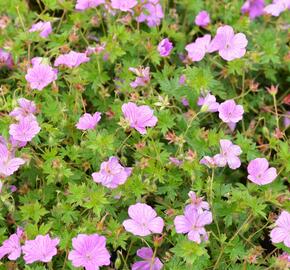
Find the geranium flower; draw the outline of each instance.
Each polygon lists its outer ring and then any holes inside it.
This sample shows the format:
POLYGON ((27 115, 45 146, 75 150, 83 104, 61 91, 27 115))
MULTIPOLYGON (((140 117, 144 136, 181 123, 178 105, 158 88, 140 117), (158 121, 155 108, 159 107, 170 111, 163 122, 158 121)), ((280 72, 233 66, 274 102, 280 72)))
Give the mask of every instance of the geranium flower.
POLYGON ((191 208, 186 208, 184 212, 184 215, 180 215, 175 217, 174 222, 175 228, 177 233, 188 234, 188 239, 197 243, 202 243, 200 242, 205 241, 208 239, 208 235, 204 227, 204 226, 212 223, 212 213, 209 211, 205 211, 199 212, 191 208))
POLYGON ((252 20, 256 18, 257 17, 261 16, 263 14, 264 6, 265 5, 264 0, 247 0, 243 5, 241 9, 241 10, 243 14, 248 13, 250 17, 252 20))
POLYGON ((123 226, 124 226, 126 231, 130 232, 135 235, 140 236, 147 236, 153 233, 162 233, 162 231, 164 226, 164 222, 162 218, 161 217, 157 217, 157 214, 155 210, 150 206, 146 204, 142 203, 138 203, 134 205, 129 206, 128 213, 131 219, 128 219, 123 222, 123 226))
POLYGON ((225 60, 230 61, 244 56, 246 52, 246 47, 248 43, 246 36, 242 33, 235 34, 233 28, 228 25, 218 27, 216 36, 212 40, 208 49, 208 52, 211 52, 218 51, 220 56, 225 60))
POLYGON ((72 263, 74 267, 83 267, 87 270, 99 270, 99 267, 110 264, 110 255, 106 247, 106 238, 97 234, 88 235, 84 234, 79 234, 78 236, 72 239, 73 250, 69 252, 68 258, 72 263))
POLYGON ((283 242, 286 247, 290 248, 290 235, 289 231, 290 225, 290 213, 286 211, 282 211, 275 223, 275 227, 272 230, 270 234, 271 239, 273 243, 279 243, 283 242))
POLYGON ((138 106, 134 103, 130 102, 122 105, 122 111, 124 115, 124 116, 129 122, 131 127, 136 129, 140 134, 146 134, 146 127, 154 127, 158 121, 156 117, 153 114, 153 110, 149 108, 151 107, 145 105, 141 106, 138 106))
POLYGON ((7 52, 0 48, 0 69, 3 66, 5 66, 9 68, 10 70, 13 66, 13 60, 12 55, 8 52, 7 52))
POLYGON ((97 183, 101 183, 102 185, 112 189, 116 188, 120 185, 124 184, 129 176, 131 175, 132 169, 132 168, 127 167, 123 167, 119 162, 118 158, 116 157, 110 157, 108 161, 104 162, 102 162, 101 167, 99 172, 96 172, 92 174, 93 180, 97 183))
POLYGON ((272 182, 276 179, 277 175, 277 173, 276 169, 272 167, 270 168, 269 169, 269 164, 267 160, 264 158, 256 158, 250 162, 247 168, 248 174, 249 172, 248 179, 251 181, 256 184, 260 185, 264 185, 268 184, 272 182))
POLYGON ((204 11, 200 11, 197 15, 195 19, 195 24, 202 27, 206 27, 211 22, 210 17, 207 11, 203 10, 204 11))
POLYGON ((205 210, 209 210, 210 208, 209 203, 205 201, 204 202, 203 197, 198 197, 195 192, 191 191, 188 194, 188 195, 190 199, 190 204, 186 205, 185 209, 189 208, 189 209, 197 211, 198 213, 202 213, 204 209, 205 210))
POLYGON ((152 27, 160 25, 161 21, 164 17, 164 15, 161 4, 160 5, 159 0, 141 0, 141 3, 145 3, 142 8, 142 12, 138 18, 136 20, 139 22, 146 22, 149 27, 152 27))
POLYGON ((33 240, 26 240, 25 244, 23 245, 22 250, 24 254, 24 259, 27 264, 30 264, 36 262, 44 262, 46 263, 51 261, 53 256, 57 255, 57 250, 56 246, 59 244, 60 240, 61 239, 57 238, 52 239, 47 233, 45 236, 41 235, 39 235, 33 240))
POLYGON ((51 66, 43 62, 42 63, 42 58, 38 57, 35 58, 31 60, 33 66, 27 70, 27 74, 25 76, 26 81, 30 83, 30 88, 32 89, 36 89, 40 91, 51 83, 57 79, 57 70, 52 68, 51 66))
POLYGON ((92 115, 88 113, 86 113, 80 117, 80 118, 77 124, 76 123, 76 128, 80 130, 84 130, 95 129, 96 126, 101 119, 101 113, 99 112, 97 112, 92 115))
POLYGON ((19 122, 15 124, 11 124, 9 128, 9 134, 14 138, 12 139, 17 140, 23 142, 28 142, 32 140, 39 132, 41 129, 37 122, 34 118, 30 118, 26 117, 27 118, 21 118, 19 122))
POLYGON ((23 234, 23 230, 21 228, 17 228, 17 229, 16 233, 12 234, 7 240, 5 240, 0 248, 0 260, 5 256, 9 255, 8 256, 8 259, 11 260, 15 261, 16 260, 21 256, 21 246, 20 241, 23 234))
POLYGON ((211 93, 203 93, 199 98, 197 104, 199 106, 201 106, 201 111, 204 112, 217 112, 219 107, 219 103, 217 101, 216 103, 216 98, 215 96, 210 94, 211 93))
POLYGON ((13 153, 9 151, 6 144, 4 144, 0 143, 0 177, 1 175, 5 177, 12 175, 15 171, 17 171, 18 170, 20 166, 24 164, 26 162, 21 158, 15 158, 13 153))
POLYGON ((135 88, 139 86, 143 86, 147 85, 150 81, 150 69, 151 68, 147 67, 145 69, 141 67, 140 68, 136 68, 130 67, 129 70, 133 72, 133 73, 137 75, 137 77, 134 82, 130 83, 130 86, 133 88, 135 88))
POLYGON ((29 30, 29 32, 39 32, 39 34, 42 38, 46 38, 50 35, 52 31, 52 27, 51 22, 45 22, 41 21, 37 23, 32 25, 32 26, 29 30))
POLYGON ((188 52, 188 56, 191 61, 201 61, 204 57, 208 50, 209 44, 210 46, 211 36, 208 34, 204 36, 196 39, 196 41, 187 45, 184 49, 188 52))
POLYGON ((160 56, 165 57, 169 56, 173 47, 173 45, 168 38, 166 38, 162 40, 158 45, 158 51, 160 55, 160 56))
POLYGON ((11 111, 9 115, 13 117, 17 120, 19 120, 26 117, 35 118, 34 114, 36 113, 36 106, 34 102, 35 101, 31 101, 24 98, 21 98, 17 100, 19 107, 17 107, 12 111, 11 111))
POLYGON ((111 0, 111 5, 113 9, 118 9, 125 12, 130 11, 131 11, 132 8, 138 4, 139 3, 135 0, 125 0, 127 1, 119 0, 111 0))
POLYGON ((87 57, 86 53, 79 53, 74 51, 70 51, 69 53, 61 55, 57 57, 54 63, 54 67, 55 66, 63 65, 69 68, 72 68, 77 67, 83 63, 87 62, 91 59, 88 57, 87 57))
POLYGON ((81 10, 81 11, 91 8, 93 8, 105 3, 105 0, 77 0, 77 2, 75 8, 77 10, 81 10))
POLYGON ((234 145, 231 141, 223 139, 221 140, 220 141, 220 154, 215 155, 214 157, 215 163, 216 163, 218 167, 222 167, 226 166, 226 163, 232 169, 236 169, 240 167, 241 166, 241 162, 238 156, 242 153, 241 149, 238 145, 234 145))
POLYGON ((219 115, 219 117, 223 122, 228 123, 236 123, 242 120, 244 111, 242 105, 237 105, 234 100, 227 100, 219 105, 218 109, 219 115))
POLYGON ((153 250, 150 248, 144 247, 142 248, 137 250, 137 256, 145 260, 141 261, 139 261, 134 263, 132 266, 132 270, 161 270, 163 267, 163 265, 159 258, 156 257, 155 256, 153 260, 153 250))
POLYGON ((207 167, 212 168, 217 166, 216 160, 213 158, 215 157, 205 156, 200 160, 200 164, 206 165, 207 167))
POLYGON ((288 0, 274 0, 272 4, 267 5, 264 9, 264 12, 273 16, 279 16, 282 12, 288 10, 286 9, 290 9, 290 1, 288 0))

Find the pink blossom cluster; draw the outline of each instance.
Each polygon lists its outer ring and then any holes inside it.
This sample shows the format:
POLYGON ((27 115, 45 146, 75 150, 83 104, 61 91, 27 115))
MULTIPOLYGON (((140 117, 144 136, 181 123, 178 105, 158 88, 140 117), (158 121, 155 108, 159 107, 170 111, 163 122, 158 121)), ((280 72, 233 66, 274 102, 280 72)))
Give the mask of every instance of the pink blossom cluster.
MULTIPOLYGON (((232 169, 236 169, 241 166, 241 162, 239 156, 242 152, 241 148, 237 145, 232 144, 232 142, 228 140, 222 139, 224 140, 220 140, 220 153, 212 157, 208 156, 204 156, 200 161, 200 163, 205 165, 211 168, 218 167, 223 167, 227 165, 232 169)), ((257 158, 250 161, 247 168, 248 174, 248 179, 252 182, 258 185, 265 185, 270 183, 274 181, 277 177, 277 172, 275 168, 271 167, 269 169, 269 162, 264 158, 257 158)))
MULTIPOLYGON (((51 238, 49 234, 43 235, 37 235, 35 239, 31 240, 26 240, 22 246, 21 244, 24 234, 24 229, 18 228, 16 233, 11 235, 7 240, 5 240, 0 248, 0 259, 7 255, 9 260, 17 260, 23 252, 23 258, 26 264, 30 264, 37 262, 49 263, 57 253, 57 246, 60 242, 60 238, 51 238)), ((68 258, 75 267, 83 267, 87 270, 95 270, 102 266, 110 264, 110 255, 106 247, 106 238, 97 234, 88 235, 84 234, 79 234, 78 236, 72 239, 72 244, 73 248, 69 253, 68 258)))
POLYGON ((53 257, 57 254, 57 250, 56 246, 59 244, 59 238, 51 238, 49 234, 44 235, 39 235, 33 240, 26 240, 24 244, 25 245, 21 245, 22 239, 24 232, 22 228, 17 228, 17 233, 13 234, 6 240, 5 240, 0 248, 0 259, 7 255, 9 260, 16 260, 20 257, 22 253, 24 254, 23 258, 27 264, 31 264, 35 262, 42 262, 46 263, 51 261, 53 257))
POLYGON ((75 5, 76 10, 84 11, 84 10, 97 7, 103 4, 104 8, 108 10, 111 14, 115 15, 116 13, 115 11, 125 12, 129 12, 134 15, 137 22, 144 22, 150 27, 152 27, 160 25, 161 21, 164 17, 164 14, 159 0, 141 0, 138 4, 138 0, 111 0, 107 2, 104 0, 77 0, 76 7, 75 5), (133 9, 139 4, 141 8, 138 14, 133 9))
POLYGON ((21 147, 26 145, 26 143, 31 141, 39 132, 41 129, 34 114, 36 113, 36 107, 35 103, 24 98, 18 100, 19 107, 15 108, 10 114, 10 116, 14 117, 17 123, 11 124, 9 128, 9 133, 11 137, 11 141, 13 141, 17 145, 21 147))
POLYGON ((289 9, 290 9, 290 1, 288 0, 273 0, 272 3, 265 6, 265 1, 263 0, 247 0, 243 5, 241 9, 241 10, 243 14, 247 13, 252 20, 264 14, 268 14, 276 17, 280 15, 283 12, 289 9))
POLYGON ((18 170, 20 166, 24 164, 25 160, 15 157, 15 153, 17 148, 23 147, 37 135, 40 131, 40 127, 34 114, 36 113, 36 107, 35 103, 24 98, 20 98, 18 101, 19 107, 17 107, 12 111, 10 112, 10 116, 14 118, 17 122, 10 125, 9 130, 10 138, 8 143, 1 135, 0 142, 0 176, 8 177, 18 170))
POLYGON ((235 128, 237 123, 243 118, 244 110, 242 105, 237 105, 233 99, 227 100, 223 102, 220 104, 216 101, 216 97, 213 95, 211 95, 209 91, 205 91, 207 92, 202 92, 201 95, 198 100, 197 105, 201 107, 201 112, 217 112, 219 113, 219 117, 222 121, 228 125, 232 132, 235 128))
POLYGON ((40 37, 45 38, 46 38, 50 35, 52 31, 52 27, 51 22, 45 22, 41 21, 37 23, 32 25, 32 26, 29 30, 29 32, 39 32, 40 37))
POLYGON ((189 194, 190 200, 190 204, 185 207, 183 215, 176 216, 174 220, 175 229, 177 233, 183 234, 187 234, 189 240, 193 241, 197 243, 201 243, 203 241, 208 241, 208 234, 205 229, 205 226, 212 223, 212 214, 209 209, 209 204, 201 198, 196 195, 192 190, 189 194))
POLYGON ((99 172, 95 172, 92 174, 93 180, 97 183, 101 183, 102 185, 111 189, 115 189, 116 188, 120 185, 124 184, 129 176, 131 175, 132 169, 132 168, 127 167, 123 167, 119 162, 118 158, 116 157, 110 157, 108 161, 104 162, 102 162, 101 167, 99 172))
POLYGON ((216 35, 211 41, 211 37, 208 33, 204 37, 197 38, 195 42, 188 44, 185 48, 188 53, 188 58, 192 61, 201 61, 207 53, 211 53, 217 51, 222 58, 227 61, 232 61, 232 60, 240 58, 244 56, 246 52, 246 48, 248 41, 246 37, 243 33, 239 33, 235 34, 233 28, 228 25, 218 27, 216 35))

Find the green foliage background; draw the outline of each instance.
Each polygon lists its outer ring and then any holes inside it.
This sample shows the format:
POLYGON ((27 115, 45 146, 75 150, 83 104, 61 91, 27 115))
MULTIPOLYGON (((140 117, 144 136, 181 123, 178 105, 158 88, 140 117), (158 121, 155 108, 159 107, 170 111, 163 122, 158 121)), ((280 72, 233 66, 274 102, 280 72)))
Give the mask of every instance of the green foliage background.
MULTIPOLYGON (((19 225, 23 227, 29 239, 46 232, 61 238, 58 255, 53 259, 52 269, 75 269, 66 258, 71 247, 71 239, 79 233, 98 233, 106 236, 108 248, 112 256, 112 266, 103 269, 127 269, 136 259, 136 250, 147 243, 153 246, 153 237, 147 237, 143 240, 125 232, 121 224, 127 217, 128 206, 140 201, 151 205, 165 221, 166 225, 162 243, 157 254, 164 264, 164 270, 227 269, 236 270, 281 269, 277 257, 286 247, 282 245, 272 246, 269 237, 270 228, 281 209, 290 210, 289 191, 290 155, 287 134, 282 121, 287 109, 282 100, 289 94, 289 59, 287 27, 290 12, 286 12, 277 18, 264 16, 252 21, 240 12, 243 1, 188 0, 162 1, 165 17, 160 27, 150 28, 143 24, 139 26, 133 21, 125 25, 119 20, 123 15, 112 16, 107 14, 100 8, 79 12, 74 11, 75 2, 68 0, 51 0, 33 1, 12 0, 0 2, 0 14, 9 16, 10 22, 7 28, 1 31, 0 46, 10 51, 17 64, 12 72, 1 70, 0 76, 0 133, 8 139, 8 126, 12 121, 8 114, 17 104, 17 99, 21 97, 34 100, 39 109, 38 119, 42 130, 36 138, 18 153, 28 161, 15 175, 3 180, 5 185, 0 195, 0 242, 6 239, 19 225), (176 234, 173 223, 174 217, 181 214, 187 198, 187 194, 191 189, 209 200, 212 172, 198 162, 205 155, 215 155, 219 150, 219 139, 229 139, 242 148, 242 166, 238 170, 216 169, 213 176, 213 203, 214 223, 206 228, 210 231, 210 241, 201 245, 188 241, 186 236, 176 234), (25 79, 27 64, 32 57, 40 56, 49 58, 52 62, 66 48, 83 52, 88 45, 95 45, 91 36, 106 44, 105 53, 109 60, 104 60, 104 53, 91 56, 90 62, 72 70, 64 69, 59 72, 57 82, 40 92, 30 90, 25 79), (208 55, 200 62, 184 66, 178 55, 185 53, 184 46, 205 33, 215 34, 217 27, 222 24, 229 24, 238 32, 245 33, 249 41, 245 57, 229 62, 224 61, 216 54, 208 55), (210 89, 219 101, 234 98, 237 103, 243 105, 245 113, 235 132, 231 134, 216 114, 202 113, 198 114, 197 99, 202 89, 210 89), (153 108, 159 124, 142 137, 138 132, 124 129, 120 124, 122 103, 137 99, 138 104, 146 104, 153 108), (133 174, 124 185, 112 191, 93 182, 90 173, 99 170, 100 163, 116 154, 124 165, 134 167, 133 174), (258 157, 266 157, 280 174, 272 184, 260 187, 248 182, 246 168, 249 161, 258 157), (95 130, 83 133, 76 129, 75 125, 83 111, 83 103, 87 112, 103 111, 101 122, 95 130), (151 82, 147 87, 134 89, 128 86, 135 76, 127 68, 142 66, 151 67, 151 82), (53 21, 53 33, 45 40, 27 30, 38 20, 53 21), (174 44, 174 50, 169 59, 160 58, 156 48, 163 37, 168 37, 174 44), (194 25, 194 18, 200 9, 206 9, 211 15, 212 23, 206 31, 194 25), (279 85, 276 115, 273 98, 266 89, 272 85, 279 85), (185 161, 180 167, 173 166, 168 159, 172 155, 185 161), (174 132, 178 139, 171 145, 166 138, 167 132, 174 132), (190 104, 189 114, 181 102, 181 97, 187 97, 190 104), (178 81, 181 74, 186 74, 186 85, 180 85, 178 81), (10 193, 9 185, 16 185, 19 191, 10 193), (279 138, 274 135, 277 127, 284 134, 279 138), (189 158, 188 150, 194 151, 194 158, 189 158), (259 84, 255 92, 252 86, 253 82, 259 84), (97 25, 92 25, 92 19, 98 21, 97 25), (135 146, 140 143, 145 144, 142 148, 135 146)), ((25 265, 20 258, 15 264, 2 259, 0 269, 11 269, 40 270, 47 269, 45 264, 25 265)))

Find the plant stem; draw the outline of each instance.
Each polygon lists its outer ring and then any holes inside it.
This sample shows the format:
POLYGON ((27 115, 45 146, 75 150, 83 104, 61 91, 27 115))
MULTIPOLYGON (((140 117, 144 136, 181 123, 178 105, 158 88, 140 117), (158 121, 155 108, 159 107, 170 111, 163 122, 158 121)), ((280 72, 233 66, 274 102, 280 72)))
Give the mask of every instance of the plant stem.
POLYGON ((155 247, 153 255, 151 261, 150 266, 150 270, 153 270, 154 263, 157 251, 157 247, 155 247))
POLYGON ((274 94, 273 96, 272 94, 273 98, 275 111, 276 119, 276 125, 279 130, 279 118, 278 114, 277 105, 276 95, 274 94))
POLYGON ((237 236, 243 228, 252 218, 252 214, 251 213, 248 217, 243 223, 232 237, 227 243, 223 244, 222 245, 221 250, 215 264, 213 268, 213 270, 217 269, 218 266, 221 258, 224 252, 225 247, 229 245, 237 236))
POLYGON ((184 139, 186 135, 193 122, 197 117, 200 113, 199 111, 198 113, 194 115, 190 121, 190 122, 187 127, 186 131, 185 129, 184 137, 184 139))

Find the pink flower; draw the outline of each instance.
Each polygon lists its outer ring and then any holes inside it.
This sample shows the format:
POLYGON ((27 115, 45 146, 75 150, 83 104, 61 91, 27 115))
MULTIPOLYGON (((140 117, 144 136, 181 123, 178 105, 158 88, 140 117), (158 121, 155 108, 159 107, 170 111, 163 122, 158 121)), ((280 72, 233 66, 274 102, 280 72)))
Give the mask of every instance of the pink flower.
POLYGON ((5 240, 0 248, 0 261, 4 256, 8 255, 8 259, 11 260, 15 261, 16 260, 21 256, 21 246, 20 242, 23 232, 24 231, 20 228, 17 228, 17 229, 16 233, 12 234, 7 240, 5 240))
POLYGON ((179 83, 180 85, 184 85, 186 82, 186 76, 185 75, 181 75, 179 78, 179 83))
POLYGON ((276 169, 272 167, 270 168, 269 169, 269 164, 267 160, 264 158, 256 158, 250 162, 247 168, 248 174, 249 172, 248 179, 251 181, 256 184, 260 185, 264 185, 268 184, 272 182, 276 179, 277 175, 276 169))
POLYGON ((174 157, 169 157, 170 162, 175 165, 178 166, 182 165, 183 161, 182 163, 182 160, 180 160, 174 157))
POLYGON ((140 134, 147 134, 146 127, 154 127, 158 121, 156 117, 153 114, 153 110, 149 108, 151 107, 145 105, 141 106, 138 106, 134 103, 130 102, 122 105, 122 111, 124 116, 129 122, 131 127, 136 129, 140 134))
POLYGON ((93 179, 96 183, 100 183, 104 186, 112 189, 116 188, 120 185, 124 184, 129 176, 131 175, 132 169, 132 168, 127 167, 123 167, 119 162, 118 158, 116 157, 110 157, 108 161, 104 162, 102 162, 101 167, 99 172, 96 172, 92 174, 93 179))
POLYGON ((106 238, 97 234, 85 235, 87 234, 79 234, 78 236, 72 239, 73 250, 69 252, 68 258, 72 263, 74 267, 83 267, 87 270, 99 270, 99 267, 110 264, 110 255, 106 247, 106 238))
POLYGON ((77 10, 81 10, 81 11, 91 8, 93 8, 105 3, 105 0, 77 0, 77 2, 75 8, 77 10))
POLYGON ((26 117, 34 118, 34 114, 36 113, 36 106, 34 102, 35 101, 31 101, 24 98, 21 98, 17 100, 19 107, 17 107, 12 111, 11 111, 9 115, 13 117, 17 120, 19 120, 26 117))
POLYGON ((217 112, 219 107, 219 103, 217 102, 216 101, 216 97, 207 92, 207 94, 203 93, 202 96, 199 97, 198 102, 197 101, 198 106, 201 106, 201 111, 204 112, 217 112))
POLYGON ((132 8, 138 4, 139 3, 135 0, 125 0, 127 1, 119 0, 111 0, 111 4, 112 8, 117 9, 118 9, 125 12, 130 11, 131 11, 132 8))
POLYGON ((236 123, 242 120, 244 111, 243 108, 244 107, 240 105, 236 105, 235 101, 233 100, 227 100, 219 105, 218 109, 219 115, 219 117, 223 122, 228 123, 236 123))
POLYGON ((160 56, 165 57, 169 56, 173 47, 173 45, 168 38, 166 38, 162 40, 158 45, 158 51, 160 55, 160 56))
POLYGON ((226 166, 226 163, 232 169, 236 169, 240 167, 241 166, 241 162, 238 156, 242 153, 241 149, 238 145, 234 145, 231 141, 223 139, 221 140, 220 141, 220 154, 215 155, 214 157, 215 163, 216 163, 218 167, 222 167, 226 166))
POLYGON ((13 135, 13 139, 22 142, 28 142, 32 140, 39 132, 41 129, 36 120, 26 117, 26 118, 19 119, 21 120, 16 124, 11 124, 9 128, 9 133, 12 137, 13 135))
POLYGON ((97 112, 92 115, 88 113, 86 113, 80 117, 80 118, 77 124, 76 123, 76 128, 82 130, 96 129, 95 128, 96 126, 101 119, 101 113, 99 112, 97 112))
POLYGON ((241 9, 241 11, 243 14, 248 13, 250 17, 252 20, 256 18, 257 17, 261 16, 263 14, 264 4, 264 0, 246 0, 246 1, 243 5, 241 9))
POLYGON ((211 36, 208 34, 202 37, 198 38, 197 38, 195 42, 188 44, 185 48, 185 49, 188 53, 188 57, 192 60, 190 61, 201 61, 204 57, 208 50, 209 44, 210 46, 211 36))
POLYGON ((187 98, 183 97, 181 100, 181 103, 184 105, 182 106, 188 107, 189 106, 189 102, 187 98))
POLYGON ((11 185, 10 187, 10 191, 13 193, 17 191, 17 187, 15 185, 11 185))
POLYGON ((208 13, 209 12, 202 10, 204 11, 200 11, 197 15, 195 19, 195 24, 202 27, 205 27, 211 22, 210 17, 208 13))
POLYGON ((205 241, 208 239, 208 235, 204 227, 204 226, 212 223, 212 213, 209 211, 201 211, 199 212, 191 208, 185 208, 184 215, 180 215, 175 217, 174 222, 175 228, 177 233, 188 234, 188 239, 197 243, 202 243, 200 242, 205 241))
POLYGON ((156 257, 155 256, 153 260, 153 250, 150 248, 144 247, 138 250, 137 251, 137 256, 145 260, 136 262, 132 265, 132 270, 161 270, 163 267, 163 265, 159 258, 156 257))
POLYGON ((290 9, 290 1, 288 0, 274 0, 272 4, 267 5, 264 9, 264 12, 273 16, 279 16, 281 12, 288 10, 286 9, 290 9))
POLYGON ((32 64, 33 64, 32 68, 29 68, 25 77, 26 81, 30 83, 30 88, 32 89, 36 89, 40 91, 51 83, 57 79, 57 70, 52 68, 51 66, 47 64, 42 61, 42 58, 38 57, 31 59, 32 64))
POLYGON ((235 34, 233 28, 228 25, 224 25, 226 26, 222 26, 217 29, 217 33, 210 45, 208 51, 209 52, 219 51, 219 54, 224 60, 231 61, 235 59, 240 58, 244 56, 246 52, 246 47, 248 43, 246 36, 242 33, 235 34))
POLYGON ((162 7, 159 2, 159 0, 141 0, 141 3, 144 3, 142 12, 138 18, 137 19, 138 22, 146 22, 149 27, 152 27, 160 25, 161 21, 164 17, 164 13, 163 12, 162 7))
POLYGON ((20 166, 24 164, 26 162, 21 158, 15 158, 13 153, 10 152, 5 144, 0 144, 0 177, 1 175, 5 177, 12 175, 15 171, 17 171, 18 170, 20 166))
POLYGON ((202 213, 204 209, 205 210, 209 210, 210 208, 210 207, 208 203, 209 202, 203 201, 203 197, 198 197, 195 192, 191 191, 188 194, 188 195, 190 199, 190 204, 185 207, 185 209, 191 209, 193 212, 194 210, 198 212, 198 213, 202 213))
POLYGON ((290 111, 287 111, 285 114, 283 121, 285 128, 286 130, 290 125, 290 111))
POLYGON ((9 140, 12 146, 12 148, 21 148, 26 146, 27 144, 26 140, 25 142, 19 141, 14 139, 13 136, 10 136, 9 140))
POLYGON ((290 248, 290 235, 289 231, 290 225, 290 213, 286 211, 282 211, 275 223, 275 228, 273 228, 270 234, 271 239, 273 243, 278 243, 283 242, 286 247, 290 248))
POLYGON ((86 53, 79 53, 74 51, 70 51, 68 54, 64 54, 57 57, 54 63, 54 67, 55 66, 63 65, 70 68, 78 67, 81 64, 89 61, 90 59, 91 58, 87 57, 86 53))
POLYGON ((24 259, 27 264, 30 264, 36 262, 44 262, 46 263, 51 261, 53 256, 57 255, 57 250, 56 246, 59 244, 60 240, 59 238, 53 238, 55 239, 50 238, 49 234, 44 235, 46 236, 40 235, 39 235, 33 240, 26 240, 25 244, 23 245, 22 250, 24 254, 24 259))
POLYGON ((12 55, 9 53, 0 48, 0 69, 3 66, 5 66, 9 68, 10 70, 13 66, 13 62, 12 55))
POLYGON ((94 53, 99 54, 103 51, 105 50, 105 48, 106 44, 104 43, 100 44, 98 44, 94 47, 91 46, 87 47, 86 52, 85 52, 87 56, 94 54, 94 53))
POLYGON ((207 167, 212 168, 217 166, 216 160, 212 157, 208 156, 204 156, 200 161, 200 164, 206 165, 207 167))
POLYGON ((129 206, 128 213, 131 219, 128 219, 123 222, 123 226, 124 226, 126 231, 130 232, 135 235, 140 236, 147 236, 153 233, 162 233, 163 228, 164 226, 164 222, 162 218, 161 217, 157 217, 157 214, 155 210, 150 206, 146 204, 142 203, 138 203, 134 205, 129 206))
POLYGON ((39 35, 43 38, 47 38, 52 31, 52 29, 51 22, 45 22, 41 21, 37 23, 32 25, 32 26, 29 30, 29 32, 37 32, 41 33, 39 35))
POLYGON ((134 82, 130 83, 130 86, 133 88, 135 88, 139 86, 143 86, 147 85, 150 81, 150 69, 151 68, 147 67, 145 69, 141 67, 139 68, 135 68, 131 67, 130 66, 129 71, 131 71, 138 76, 137 77, 134 82))

